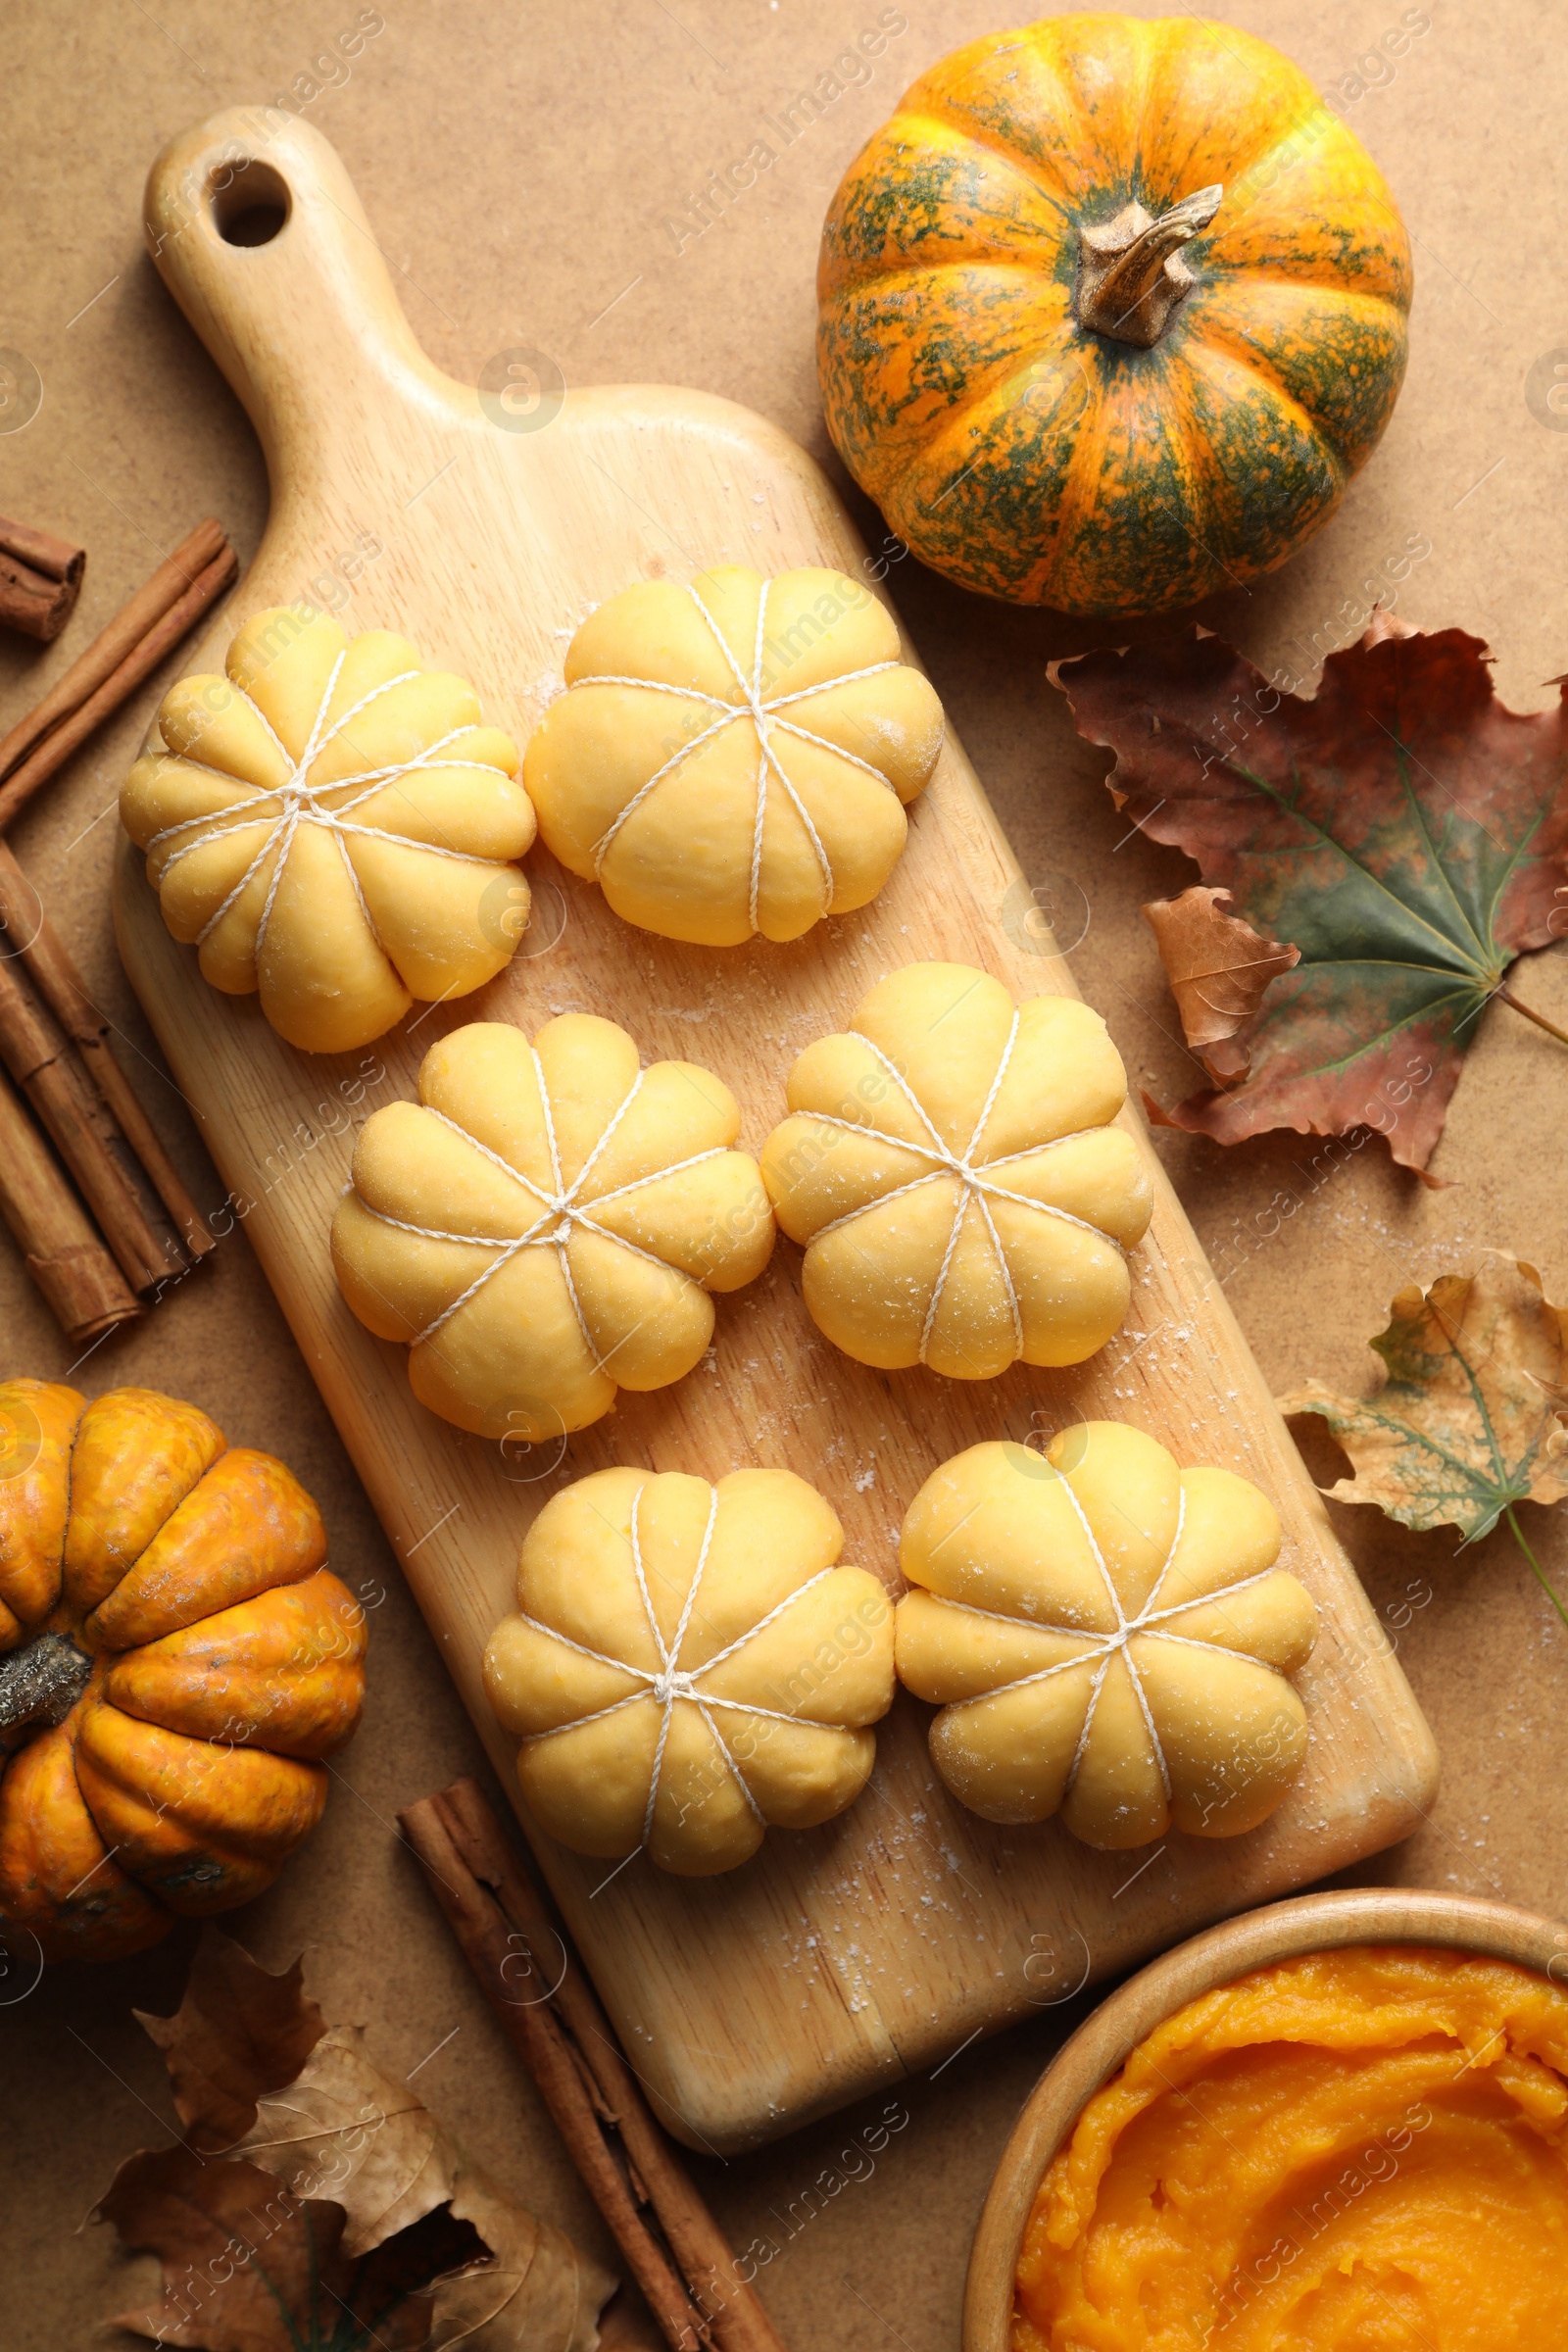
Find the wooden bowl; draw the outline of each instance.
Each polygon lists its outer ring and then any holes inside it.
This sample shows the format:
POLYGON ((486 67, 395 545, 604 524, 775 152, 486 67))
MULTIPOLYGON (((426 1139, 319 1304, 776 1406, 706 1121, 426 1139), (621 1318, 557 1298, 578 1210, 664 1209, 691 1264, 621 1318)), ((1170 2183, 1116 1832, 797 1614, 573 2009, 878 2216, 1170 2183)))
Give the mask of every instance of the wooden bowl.
POLYGON ((1009 2352, 1014 2281, 1024 2233, 1043 2175, 1091 2097, 1152 2031, 1188 2002, 1259 1967, 1318 1950, 1367 1943, 1413 1943, 1449 1946, 1506 1959, 1568 1983, 1568 1926, 1521 1909, 1461 1896, 1389 1889, 1348 1889, 1287 1900, 1238 1917, 1186 1941, 1134 1976, 1107 1998, 1065 2043, 1032 2091, 1003 2153, 976 2232, 966 2279, 962 2352, 1009 2352))

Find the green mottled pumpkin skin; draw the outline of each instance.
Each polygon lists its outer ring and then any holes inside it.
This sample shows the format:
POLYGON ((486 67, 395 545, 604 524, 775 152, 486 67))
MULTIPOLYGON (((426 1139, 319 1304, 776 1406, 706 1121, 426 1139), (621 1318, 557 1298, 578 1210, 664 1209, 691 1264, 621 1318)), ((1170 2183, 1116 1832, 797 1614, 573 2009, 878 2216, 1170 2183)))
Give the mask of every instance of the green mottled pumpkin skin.
POLYGON ((818 370, 829 430, 852 474, 917 557, 958 584, 996 598, 1087 615, 1168 612, 1272 569, 1328 517, 1387 425, 1405 368, 1411 277, 1408 238, 1382 174, 1300 71, 1269 45, 1224 24, 1070 15, 989 36, 956 52, 915 82, 849 170, 826 216, 818 276, 818 370), (1074 312, 1082 226, 1108 221, 1134 199, 1154 216, 1215 182, 1226 190, 1213 223, 1181 252, 1196 280, 1155 346, 1144 350, 1080 325, 1074 312))

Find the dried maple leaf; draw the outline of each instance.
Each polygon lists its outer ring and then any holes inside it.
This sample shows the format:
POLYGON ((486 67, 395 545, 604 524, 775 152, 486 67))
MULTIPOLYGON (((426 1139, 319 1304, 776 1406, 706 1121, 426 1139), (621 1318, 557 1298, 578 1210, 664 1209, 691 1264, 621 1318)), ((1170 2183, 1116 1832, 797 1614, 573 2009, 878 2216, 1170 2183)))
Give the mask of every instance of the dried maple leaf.
POLYGON ((98 2211, 114 2224, 126 2247, 158 2255, 164 2272, 158 2300, 118 2316, 113 2324, 165 2343, 216 2352, 407 2352, 448 2339, 432 2335, 432 2307, 425 2289, 443 2273, 472 2263, 486 2251, 475 2230, 442 2211, 355 2262, 342 2250, 343 2209, 327 2200, 299 2201, 281 2190, 272 2175, 242 2162, 206 2160, 190 2149, 143 2151, 122 2164, 98 2211))
POLYGON ((98 2208, 130 2244, 160 2254, 166 2266, 162 2301, 118 2323, 162 2340, 220 2352, 296 2352, 302 2344, 344 2352, 464 2345, 473 2352, 589 2352, 598 2341, 597 2315, 615 2282, 557 2231, 503 2195, 407 2086, 384 2075, 365 2053, 359 2028, 324 2028, 318 2007, 304 1994, 299 1967, 274 1977, 215 1930, 207 1930, 181 2007, 172 2018, 142 2020, 164 2052, 188 2143, 129 2158, 98 2208), (192 2305, 189 2278, 200 2278, 201 2294, 192 2305))
POLYGON ((1459 630, 1399 634, 1374 625, 1357 645, 1328 657, 1315 698, 1283 695, 1232 648, 1210 634, 1054 664, 1081 735, 1117 753, 1109 788, 1142 831, 1194 857, 1206 883, 1230 889, 1240 918, 1301 951, 1298 966, 1277 976, 1236 1041, 1250 1074, 1242 1085, 1196 1096, 1170 1114, 1173 1123, 1227 1143, 1275 1127, 1338 1134, 1367 1124, 1386 1134, 1396 1161, 1425 1169, 1479 1016, 1520 951, 1548 945, 1568 846, 1568 737, 1562 705, 1533 716, 1510 712, 1494 697, 1486 646, 1459 630))
POLYGON ((1373 1504, 1414 1529, 1455 1525, 1469 1544, 1489 1534, 1503 1516, 1561 1615, 1568 1616, 1517 1524, 1514 1506, 1523 1499, 1547 1504, 1568 1498, 1568 1434, 1560 1416, 1568 1405, 1568 1311, 1546 1302, 1538 1271, 1522 1261, 1490 1254, 1474 1275, 1444 1275, 1425 1294, 1413 1286, 1395 1298, 1388 1329, 1369 1343, 1388 1367, 1384 1386, 1364 1401, 1343 1397, 1314 1381, 1279 1400, 1284 1414, 1320 1414, 1349 1457, 1356 1475, 1326 1490, 1337 1500, 1373 1504))
POLYGON ((232 2147, 254 2124, 258 2096, 292 2082, 326 2027, 318 2006, 303 1993, 301 1961, 279 1976, 263 1969, 242 1946, 214 1928, 200 1938, 179 2011, 168 2018, 134 2011, 140 2025, 163 2053, 187 2144, 202 2152, 232 2147))
MULTIPOLYGON (((529 2352, 580 2341, 571 2328, 598 2312, 585 2306, 578 2257, 561 2235, 501 2196, 408 2087, 383 2075, 365 2054, 361 2028, 330 2028, 316 2044, 296 2081, 279 2090, 258 2096, 256 2123, 233 2152, 274 2174, 296 2196, 309 2197, 323 2185, 348 2216, 342 2245, 350 2256, 368 2252, 440 2206, 476 2227, 494 2256, 493 2264, 462 2280, 442 2280, 433 2291, 432 2344, 461 2339, 485 2348, 514 2345, 529 2352)), ((601 2278, 600 2303, 613 2282, 601 2278)))
POLYGON ((1154 934, 1190 1048, 1200 1052, 1212 1077, 1237 1078, 1247 1071, 1246 1052, 1231 1043, 1244 1024, 1255 1014, 1271 978, 1297 965, 1300 950, 1264 939, 1250 924, 1230 911, 1231 892, 1198 885, 1173 900, 1156 900, 1141 909, 1154 934))

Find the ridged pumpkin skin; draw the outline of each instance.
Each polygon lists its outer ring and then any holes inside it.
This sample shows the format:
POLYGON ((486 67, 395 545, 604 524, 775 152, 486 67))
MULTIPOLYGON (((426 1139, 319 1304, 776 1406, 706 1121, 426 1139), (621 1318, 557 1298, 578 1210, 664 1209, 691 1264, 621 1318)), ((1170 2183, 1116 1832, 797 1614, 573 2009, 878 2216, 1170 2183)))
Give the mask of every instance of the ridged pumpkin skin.
POLYGON ((1407 237, 1382 174, 1300 71, 1270 45, 1225 24, 1078 14, 988 36, 955 52, 914 83, 849 170, 826 216, 819 268, 818 370, 829 431, 852 474, 917 557, 958 584, 997 598, 1086 614, 1167 612, 1274 568, 1328 516, 1384 430, 1403 376, 1412 276, 1407 237), (1179 250, 1196 281, 1149 349, 1079 323, 1080 230, 1104 225, 1135 201, 1155 217, 1216 182, 1225 190, 1210 225, 1179 250))
POLYGON ((0 1914, 35 1934, 47 1958, 115 1958, 159 1940, 179 1917, 220 1912, 259 1893, 320 1816, 328 1783, 322 1763, 356 1729, 364 1696, 364 1611, 325 1566, 326 1539, 316 1504, 278 1460, 234 1447, 198 1408, 139 1388, 111 1392, 89 1404, 73 1388, 24 1379, 0 1384, 0 1431, 7 1433, 10 1475, 0 1479, 0 1653, 20 1653, 41 1634, 65 1634, 91 1662, 84 1688, 59 1726, 1 1729, 0 1914))

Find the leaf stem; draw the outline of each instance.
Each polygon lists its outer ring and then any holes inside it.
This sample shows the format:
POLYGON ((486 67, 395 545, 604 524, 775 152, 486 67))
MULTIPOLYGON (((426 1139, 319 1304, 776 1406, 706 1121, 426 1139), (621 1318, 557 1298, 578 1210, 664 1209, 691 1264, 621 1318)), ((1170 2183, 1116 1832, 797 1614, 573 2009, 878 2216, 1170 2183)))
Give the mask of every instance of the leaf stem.
POLYGON ((1544 1574, 1519 1524, 1514 1508, 1510 1504, 1506 1511, 1507 1523, 1521 1550, 1565 1626, 1568 1626, 1568 1608, 1544 1574))
POLYGON ((1563 1044, 1568 1045, 1568 1032, 1561 1028, 1517 998, 1505 984, 1499 984, 1494 993, 1502 1001, 1545 1032, 1563 1044))

